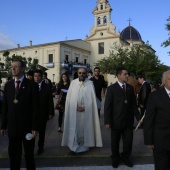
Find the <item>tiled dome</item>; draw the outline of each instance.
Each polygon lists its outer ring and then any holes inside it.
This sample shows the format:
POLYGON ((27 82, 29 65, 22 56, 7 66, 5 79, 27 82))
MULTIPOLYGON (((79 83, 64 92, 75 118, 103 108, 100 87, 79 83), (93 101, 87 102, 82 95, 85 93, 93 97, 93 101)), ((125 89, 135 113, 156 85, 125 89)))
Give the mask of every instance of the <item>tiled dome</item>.
POLYGON ((124 29, 123 30, 120 35, 121 35, 121 39, 124 40, 137 40, 135 41, 140 40, 141 42, 142 39, 140 34, 134 27, 130 26, 129 26, 124 29))

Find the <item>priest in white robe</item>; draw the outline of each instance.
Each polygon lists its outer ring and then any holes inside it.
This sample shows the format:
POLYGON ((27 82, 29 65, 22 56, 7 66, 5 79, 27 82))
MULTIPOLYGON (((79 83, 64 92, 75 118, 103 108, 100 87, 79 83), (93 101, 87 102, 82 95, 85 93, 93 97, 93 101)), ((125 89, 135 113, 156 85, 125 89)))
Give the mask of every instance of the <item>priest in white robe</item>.
POLYGON ((87 78, 87 73, 85 68, 79 68, 78 73, 78 78, 72 81, 68 90, 65 106, 64 131, 63 129, 62 147, 63 146, 67 146, 71 149, 70 153, 75 154, 75 153, 84 152, 89 150, 89 147, 102 147, 102 142, 100 126, 98 114, 95 92, 93 84, 94 83, 87 78))

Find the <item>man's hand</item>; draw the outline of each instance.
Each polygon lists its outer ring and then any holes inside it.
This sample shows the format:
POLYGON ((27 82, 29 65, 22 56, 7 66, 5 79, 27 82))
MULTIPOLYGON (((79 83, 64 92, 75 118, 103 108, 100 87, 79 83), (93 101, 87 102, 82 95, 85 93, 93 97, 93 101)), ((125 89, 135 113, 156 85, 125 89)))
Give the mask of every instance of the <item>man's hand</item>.
POLYGON ((6 130, 2 129, 0 130, 0 134, 4 136, 6 134, 6 130))
POLYGON ((148 145, 146 146, 150 149, 154 149, 154 145, 148 145))
POLYGON ((108 129, 110 129, 110 124, 107 124, 104 126, 108 129))
POLYGON ((144 108, 144 106, 140 104, 139 106, 140 108, 144 108))
POLYGON ((85 110, 85 108, 83 107, 78 106, 77 109, 78 112, 84 112, 85 110))
POLYGON ((49 120, 53 118, 54 116, 53 115, 49 115, 49 120))
POLYGON ((32 130, 33 139, 34 138, 37 136, 37 133, 38 135, 37 131, 32 130))

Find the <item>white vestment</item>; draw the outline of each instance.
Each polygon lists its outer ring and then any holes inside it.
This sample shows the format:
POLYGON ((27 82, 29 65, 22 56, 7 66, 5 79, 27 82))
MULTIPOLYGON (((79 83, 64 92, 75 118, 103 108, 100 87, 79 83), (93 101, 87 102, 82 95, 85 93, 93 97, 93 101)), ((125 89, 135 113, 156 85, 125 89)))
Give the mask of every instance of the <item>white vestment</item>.
POLYGON ((68 146, 72 151, 76 152, 80 152, 87 151, 89 147, 95 147, 93 146, 102 147, 102 142, 98 112, 96 101, 95 91, 94 89, 93 82, 89 80, 87 77, 83 84, 80 83, 78 79, 73 80, 70 85, 67 95, 65 106, 64 128, 63 132, 62 145, 63 146, 68 146), (82 106, 86 109, 85 110, 84 112, 78 112, 77 110, 77 106, 82 106))

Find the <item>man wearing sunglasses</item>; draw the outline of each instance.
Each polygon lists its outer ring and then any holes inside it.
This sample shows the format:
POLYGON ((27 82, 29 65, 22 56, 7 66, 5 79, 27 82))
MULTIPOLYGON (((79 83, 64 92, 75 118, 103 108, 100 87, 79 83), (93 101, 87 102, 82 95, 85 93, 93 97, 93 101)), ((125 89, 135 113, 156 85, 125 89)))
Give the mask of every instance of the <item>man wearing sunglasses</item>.
POLYGON ((76 153, 88 151, 90 146, 91 147, 95 147, 93 146, 102 147, 102 143, 100 127, 95 93, 93 82, 88 79, 87 76, 87 72, 85 68, 79 68, 78 71, 78 78, 72 81, 68 90, 65 107, 64 132, 63 130, 62 146, 68 146, 70 149, 69 155, 75 155, 76 153))

